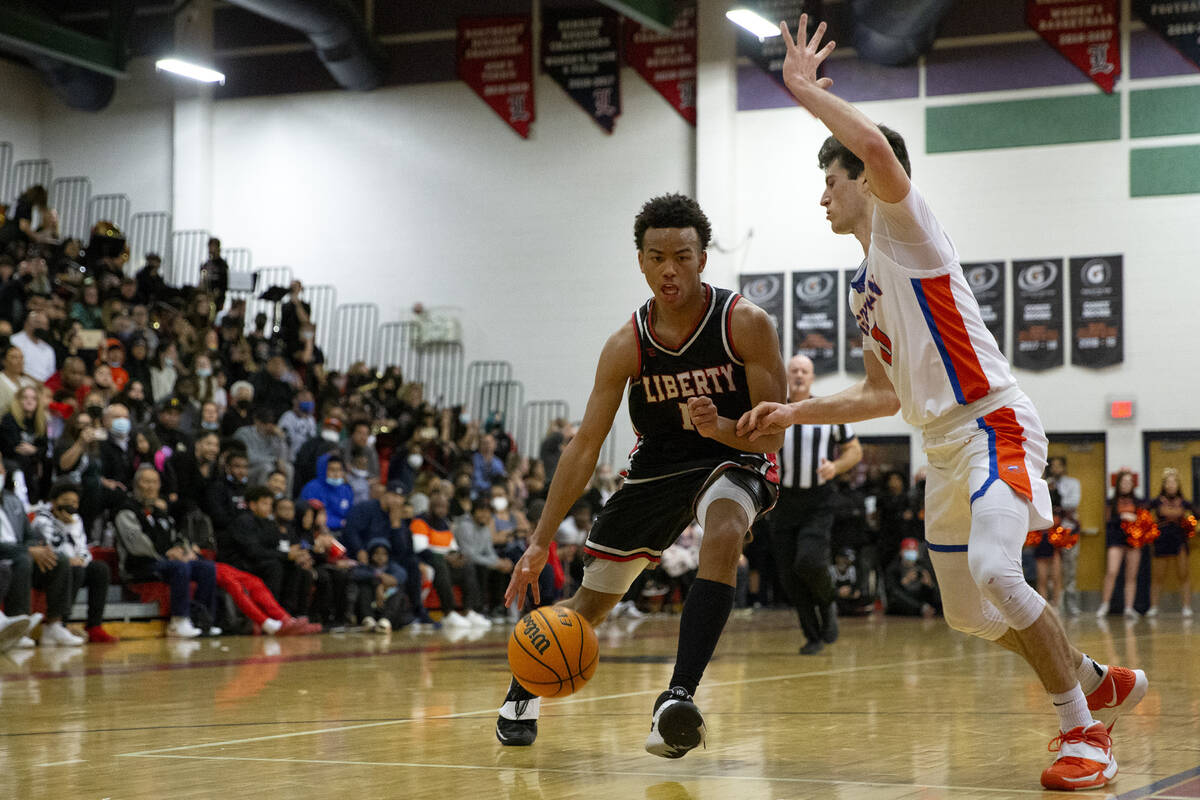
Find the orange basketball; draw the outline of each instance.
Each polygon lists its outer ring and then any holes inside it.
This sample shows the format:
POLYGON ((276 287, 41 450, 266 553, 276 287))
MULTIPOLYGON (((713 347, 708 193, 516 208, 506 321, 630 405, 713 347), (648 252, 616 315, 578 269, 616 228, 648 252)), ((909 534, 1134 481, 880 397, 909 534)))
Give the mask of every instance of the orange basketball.
POLYGON ((544 697, 563 697, 578 691, 594 674, 598 661, 598 641, 592 626, 574 610, 561 606, 550 606, 532 610, 518 622, 508 642, 508 660, 514 676, 524 688, 536 695, 544 697))

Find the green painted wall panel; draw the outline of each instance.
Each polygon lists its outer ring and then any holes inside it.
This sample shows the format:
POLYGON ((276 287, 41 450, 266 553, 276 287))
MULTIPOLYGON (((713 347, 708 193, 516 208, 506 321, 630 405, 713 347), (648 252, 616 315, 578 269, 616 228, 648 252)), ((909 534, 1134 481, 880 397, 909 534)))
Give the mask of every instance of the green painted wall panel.
POLYGON ((1120 138, 1120 101, 1118 96, 1097 93, 1076 96, 930 107, 926 109, 926 149, 928 153, 938 153, 1084 142, 1116 140, 1120 138))
POLYGON ((1133 91, 1130 95, 1130 133, 1133 138, 1194 133, 1200 133, 1200 86, 1184 86, 1133 91))
POLYGON ((1185 194, 1200 194, 1200 145, 1132 149, 1130 155, 1130 181, 1132 197, 1142 197, 1185 194))

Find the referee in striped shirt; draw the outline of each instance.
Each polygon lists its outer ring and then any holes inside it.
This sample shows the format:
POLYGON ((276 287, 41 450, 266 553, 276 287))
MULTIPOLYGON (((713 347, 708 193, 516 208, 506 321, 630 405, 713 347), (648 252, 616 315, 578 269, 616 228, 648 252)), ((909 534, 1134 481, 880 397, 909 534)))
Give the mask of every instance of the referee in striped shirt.
MULTIPOLYGON (((861 447, 850 425, 803 425, 787 428, 780 460, 781 488, 778 504, 771 514, 770 538, 772 550, 783 587, 798 615, 800 626, 807 640, 799 652, 805 656, 820 653, 824 643, 833 643, 838 635, 833 588, 829 574, 831 533, 834 517, 831 479, 856 465, 862 458, 861 447)), ((788 363, 788 402, 797 402, 810 397, 814 373, 813 362, 806 356, 796 355, 788 363)))

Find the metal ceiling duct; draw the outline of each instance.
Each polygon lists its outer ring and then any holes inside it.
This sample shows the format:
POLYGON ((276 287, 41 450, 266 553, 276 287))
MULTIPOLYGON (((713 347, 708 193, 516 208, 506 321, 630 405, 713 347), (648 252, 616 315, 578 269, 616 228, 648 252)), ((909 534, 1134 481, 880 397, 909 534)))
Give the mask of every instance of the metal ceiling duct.
POLYGON ((851 0, 851 9, 855 22, 853 42, 858 55, 872 62, 892 66, 911 64, 933 44, 939 24, 953 4, 953 0, 851 0))
POLYGON ((307 35, 316 48, 318 56, 339 85, 347 89, 365 91, 378 87, 383 80, 385 59, 382 53, 370 37, 361 18, 344 0, 227 0, 232 4, 302 32, 307 35))

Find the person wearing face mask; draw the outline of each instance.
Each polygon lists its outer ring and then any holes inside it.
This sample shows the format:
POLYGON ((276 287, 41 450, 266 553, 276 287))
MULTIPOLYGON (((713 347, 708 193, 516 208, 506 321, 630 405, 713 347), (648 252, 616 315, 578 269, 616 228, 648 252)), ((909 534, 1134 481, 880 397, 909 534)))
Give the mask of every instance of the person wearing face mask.
POLYGON ((353 503, 353 491, 346 482, 345 475, 346 466, 343 458, 335 453, 330 453, 317 458, 317 470, 319 477, 310 480, 303 488, 300 495, 303 500, 318 500, 322 502, 326 512, 328 529, 336 534, 343 528, 346 517, 353 503))
POLYGON ((49 507, 43 507, 35 516, 31 524, 35 533, 69 564, 70 584, 66 599, 69 606, 83 586, 87 586, 87 611, 86 632, 89 643, 106 643, 118 640, 102 628, 110 576, 108 567, 104 562, 94 561, 88 547, 82 519, 79 515, 80 489, 76 484, 68 481, 56 483, 49 491, 49 507))
POLYGON ((915 538, 906 538, 901 542, 899 555, 885 571, 885 584, 888 602, 887 613, 892 615, 932 617, 941 613, 940 593, 932 571, 921 557, 920 544, 915 538))
POLYGON ((236 381, 230 389, 230 396, 233 402, 222 418, 220 431, 223 438, 232 437, 240 428, 251 426, 253 422, 252 410, 254 403, 255 393, 252 385, 246 381, 236 381))
POLYGON ((364 456, 367 460, 366 470, 370 478, 375 479, 380 476, 380 467, 378 454, 374 446, 374 437, 371 432, 371 423, 360 419, 352 422, 350 426, 350 435, 347 441, 342 444, 343 457, 349 462, 359 456, 364 456))
POLYGON ((317 476, 317 465, 319 457, 336 450, 340 450, 340 436, 343 422, 336 416, 329 416, 324 420, 318 433, 307 440, 299 450, 294 460, 294 474, 293 489, 299 491, 317 476))
POLYGON ((24 372, 36 381, 43 382, 50 378, 56 370, 56 356, 54 348, 49 342, 49 319, 43 311, 32 311, 26 316, 23 328, 11 338, 11 343, 23 352, 25 364, 24 372))
POLYGON ((424 461, 420 446, 415 443, 411 443, 406 447, 398 447, 394 452, 389 462, 388 477, 388 485, 397 487, 399 491, 405 494, 411 493, 415 484, 417 474, 421 471, 424 461))
POLYGON ((294 462, 300 450, 307 441, 317 435, 317 425, 315 417, 315 403, 312 393, 306 389, 297 393, 294 399, 292 408, 284 412, 278 419, 278 426, 283 432, 287 440, 289 457, 294 462))
POLYGON ((131 485, 134 469, 134 448, 130 445, 132 425, 128 410, 124 405, 113 403, 103 413, 104 425, 108 432, 107 437, 100 443, 100 456, 102 467, 102 484, 109 489, 128 489, 131 485))

